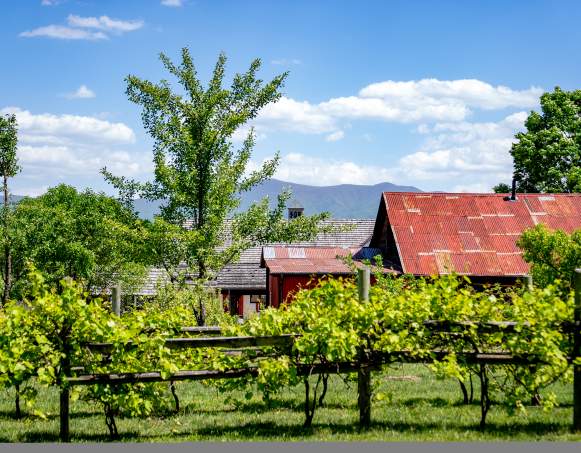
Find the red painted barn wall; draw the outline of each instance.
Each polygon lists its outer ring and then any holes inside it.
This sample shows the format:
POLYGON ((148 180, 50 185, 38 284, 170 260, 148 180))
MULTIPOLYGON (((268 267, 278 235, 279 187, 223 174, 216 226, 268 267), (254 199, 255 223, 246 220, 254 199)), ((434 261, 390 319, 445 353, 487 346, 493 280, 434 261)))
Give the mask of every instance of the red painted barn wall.
POLYGON ((279 275, 269 275, 268 290, 269 291, 268 296, 268 304, 273 307, 278 308, 280 304, 278 299, 279 291, 279 275))
MULTIPOLYGON (((291 302, 295 293, 302 289, 307 289, 315 287, 321 279, 327 277, 320 275, 296 274, 269 274, 269 304, 273 307, 278 307, 284 302, 291 302)), ((341 276, 346 277, 343 275, 335 275, 332 277, 337 277, 341 276)))

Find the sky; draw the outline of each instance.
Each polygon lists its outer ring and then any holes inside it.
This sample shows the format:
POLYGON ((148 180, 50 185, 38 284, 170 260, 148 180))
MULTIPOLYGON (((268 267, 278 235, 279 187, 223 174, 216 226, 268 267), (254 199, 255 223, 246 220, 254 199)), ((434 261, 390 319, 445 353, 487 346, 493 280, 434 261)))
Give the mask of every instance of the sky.
MULTIPOLYGON (((11 190, 14 194, 37 195, 60 182, 114 194, 99 172, 105 165, 112 173, 144 181, 152 178, 152 143, 141 123, 141 109, 127 99, 125 77, 130 74, 155 82, 165 79, 176 85, 157 58, 161 51, 178 62, 181 48, 188 46, 201 79, 206 84, 220 51, 227 55, 227 79, 246 70, 255 57, 263 61, 259 75, 264 81, 289 70, 281 100, 264 108, 252 123, 257 139, 249 171, 279 151, 282 160, 275 176, 282 180, 314 185, 395 183, 415 186, 423 190, 486 192, 499 182, 510 183, 512 171, 511 144, 531 110, 539 110, 539 95, 558 86, 566 90, 581 89, 581 1, 361 1, 79 0, 0 0, 0 114, 15 113, 19 124, 18 154, 22 170, 13 180, 11 190)), ((234 136, 234 146, 239 146, 246 129, 234 136)))

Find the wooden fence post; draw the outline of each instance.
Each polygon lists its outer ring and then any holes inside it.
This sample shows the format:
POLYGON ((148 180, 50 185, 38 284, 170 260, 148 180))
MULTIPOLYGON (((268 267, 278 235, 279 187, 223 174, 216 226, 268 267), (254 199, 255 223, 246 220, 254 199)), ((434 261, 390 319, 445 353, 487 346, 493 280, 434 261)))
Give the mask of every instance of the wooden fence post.
POLYGON ((68 387, 60 390, 60 396, 60 435, 59 435, 61 442, 69 442, 70 431, 69 430, 69 408, 70 398, 69 391, 68 387))
POLYGON ((115 286, 113 286, 111 290, 112 304, 113 312, 118 316, 120 316, 121 310, 121 288, 120 283, 116 283, 115 286))
POLYGON ((527 289, 528 291, 532 291, 534 287, 533 283, 533 279, 532 275, 527 275, 526 278, 526 283, 527 289))
POLYGON ((60 438, 61 442, 69 442, 70 432, 69 427, 70 405, 70 392, 68 382, 65 381, 71 376, 70 353, 67 342, 68 341, 65 337, 64 357, 61 362, 60 391, 60 438))
MULTIPOLYGON (((574 279, 575 298, 574 317, 574 335, 573 360, 581 358, 581 268, 575 270, 574 279)), ((573 430, 577 432, 581 432, 581 365, 574 365, 574 387, 573 406, 573 430)))
POLYGON ((359 298, 360 301, 369 301, 370 277, 370 269, 367 267, 361 269, 361 268, 357 270, 357 282, 359 298))
MULTIPOLYGON (((369 427, 371 423, 371 398, 372 394, 371 383, 371 370, 368 362, 369 358, 364 346, 360 352, 359 357, 360 364, 358 371, 358 404, 360 415, 359 419, 360 427, 365 428, 369 427)), ((370 269, 367 267, 362 269, 358 269, 357 279, 359 299, 362 303, 369 300, 370 279, 370 269)))

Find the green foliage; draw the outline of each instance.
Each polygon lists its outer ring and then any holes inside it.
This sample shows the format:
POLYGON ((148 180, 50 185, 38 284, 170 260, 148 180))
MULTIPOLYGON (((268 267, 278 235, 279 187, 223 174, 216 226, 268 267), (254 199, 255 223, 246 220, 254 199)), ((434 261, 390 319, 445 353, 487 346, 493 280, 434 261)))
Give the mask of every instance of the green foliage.
POLYGON ((288 241, 313 237, 318 232, 317 223, 328 216, 324 213, 290 222, 284 221, 284 208, 290 194, 282 193, 278 198, 276 208, 270 210, 266 199, 255 203, 245 212, 236 212, 241 202, 241 195, 272 177, 279 161, 278 155, 248 175, 247 170, 255 140, 254 132, 251 128, 240 148, 236 149, 232 142, 232 136, 257 115, 262 108, 280 98, 280 90, 288 74, 279 75, 266 83, 257 77, 261 62, 255 59, 245 73, 235 75, 229 88, 223 87, 226 59, 222 53, 219 57, 207 87, 202 86, 188 49, 184 48, 181 54, 181 64, 175 64, 163 53, 160 58, 165 68, 181 84, 181 90, 174 90, 165 79, 156 84, 131 75, 126 78, 128 99, 142 107, 142 118, 145 128, 154 140, 155 181, 143 184, 113 175, 106 169, 102 171, 106 179, 120 191, 121 198, 128 206, 137 194, 149 200, 163 200, 160 217, 154 220, 146 237, 152 264, 165 268, 172 279, 179 279, 178 268, 185 262, 188 274, 204 279, 210 278, 226 264, 236 260, 242 251, 254 245, 272 241, 288 241))
MULTIPOLYGON (((508 407, 523 407, 523 402, 571 371, 566 359, 571 347, 569 337, 555 327, 560 323, 572 319, 573 298, 554 285, 528 292, 491 287, 476 291, 467 278, 448 276, 425 280, 378 275, 376 284, 371 288, 369 302, 359 302, 356 287, 351 280, 333 279, 322 280, 314 289, 299 291, 293 301, 282 310, 268 309, 242 326, 232 327, 230 333, 253 335, 278 335, 283 333, 300 335, 295 341, 289 359, 286 383, 297 384, 296 376, 300 367, 321 363, 354 362, 360 358, 361 351, 366 350, 372 356, 379 354, 388 362, 398 362, 401 350, 421 360, 433 357, 432 350, 447 351, 441 360, 434 360, 431 368, 439 375, 465 380, 470 373, 477 374, 486 388, 483 403, 483 421, 489 408, 490 394, 497 393, 508 407), (535 366, 474 366, 463 362, 461 353, 472 352, 477 353, 503 351, 526 357, 532 355, 543 363, 535 366), (514 321, 524 327, 495 333, 478 331, 476 322, 514 321), (444 333, 435 331, 425 322, 437 319, 451 323, 444 333)), ((268 377, 269 368, 262 366, 262 382, 284 382, 277 366, 268 377)), ((253 379, 239 379, 238 386, 264 391, 253 379)), ((549 407, 553 401, 549 393, 541 403, 549 407)), ((279 359, 263 358, 266 363, 279 359)))
POLYGON ((12 251, 13 233, 11 224, 12 214, 12 210, 10 206, 8 179, 16 175, 20 170, 16 154, 17 148, 17 124, 15 115, 0 116, 0 174, 2 175, 3 187, 3 202, 0 229, 2 230, 0 239, 3 247, 3 253, 1 271, 3 287, 2 298, 2 303, 5 304, 10 295, 12 284, 12 251))
POLYGON ((511 153, 514 161, 515 175, 520 192, 581 192, 581 90, 569 91, 563 91, 557 86, 553 92, 543 94, 540 98, 542 113, 531 112, 525 123, 527 131, 516 134, 517 142, 512 146, 511 153))
MULTIPOLYGON (((32 406, 34 394, 29 380, 33 377, 40 386, 69 387, 66 376, 75 375, 71 367, 82 367, 82 374, 131 373, 156 370, 165 378, 181 369, 198 369, 218 361, 219 354, 213 350, 170 350, 165 345, 165 339, 183 335, 181 328, 185 325, 194 325, 196 317, 185 303, 173 303, 168 306, 147 303, 143 309, 133 311, 121 318, 112 313, 107 305, 99 299, 88 300, 81 286, 69 279, 61 280, 58 291, 46 284, 41 272, 33 271, 28 276, 30 285, 22 303, 9 302, 0 315, 0 384, 4 387, 19 386, 28 405, 32 406), (91 342, 111 343, 111 350, 101 353, 91 352, 85 346, 91 342)), ((111 435, 117 434, 114 417, 118 415, 141 416, 168 409, 171 397, 166 385, 158 383, 140 383, 115 385, 101 384, 74 389, 73 397, 97 402, 103 406, 111 435)))
MULTIPOLYGON (((108 311, 102 307, 99 299, 87 303, 81 288, 70 279, 61 280, 58 294, 54 289, 50 290, 45 284, 44 279, 38 271, 32 271, 28 277, 30 284, 22 302, 9 301, 0 315, 0 336, 2 343, 0 358, 0 382, 5 386, 23 386, 32 376, 43 386, 55 385, 66 386, 65 374, 68 360, 83 360, 84 356, 83 344, 89 341, 102 339, 108 327, 108 311)), ((25 392, 24 395, 30 407, 35 392, 25 392)))
POLYGON ((0 115, 0 175, 6 178, 15 176, 20 170, 16 154, 17 148, 17 124, 15 115, 0 115))
MULTIPOLYGON (((571 367, 568 361, 572 346, 569 336, 555 326, 573 317, 573 296, 557 284, 531 290, 491 287, 475 291, 467 278, 448 276, 430 279, 413 279, 377 274, 376 284, 371 287, 368 301, 360 302, 356 286, 351 279, 323 279, 312 289, 299 291, 292 302, 279 309, 268 308, 241 326, 226 315, 207 315, 221 321, 224 335, 263 336, 293 334, 292 348, 275 346, 229 352, 213 348, 171 349, 165 344, 168 338, 185 336, 182 326, 195 324, 198 320, 196 312, 200 299, 220 301, 202 288, 177 289, 172 285, 161 289, 156 299, 119 318, 99 300, 88 301, 80 286, 69 279, 60 281, 59 292, 46 286, 41 273, 33 272, 29 278, 31 285, 22 305, 10 302, 0 314, 0 384, 5 387, 20 386, 24 397, 30 405, 35 393, 27 382, 33 377, 42 385, 68 386, 66 376, 71 366, 82 367, 82 374, 114 374, 158 371, 166 380, 179 370, 247 370, 245 376, 216 383, 222 391, 244 389, 249 400, 258 391, 267 404, 272 404, 273 396, 283 388, 303 383, 306 391, 305 412, 308 425, 316 412, 318 383, 326 384, 326 371, 313 384, 308 378, 318 366, 354 365, 363 361, 380 359, 387 364, 399 362, 402 352, 421 361, 433 358, 430 368, 439 376, 465 380, 471 373, 480 379, 482 424, 493 398, 512 410, 523 410, 530 397, 543 392, 542 404, 549 409, 555 402, 554 395, 544 390, 558 379, 570 380, 571 367), (517 365, 473 365, 463 360, 463 355, 470 353, 508 352, 516 357, 534 357, 538 363, 517 365), (478 323, 514 321, 517 327, 491 332, 479 328, 478 323), (91 352, 84 346, 89 342, 104 342, 112 345, 106 352, 91 352), (432 329, 426 321, 448 322, 443 330, 432 329), (443 352, 441 357, 434 356, 434 351, 443 352)), ((166 385, 159 383, 99 384, 76 389, 73 395, 102 405, 111 435, 117 436, 116 416, 146 416, 156 413, 167 413, 173 398, 166 385)))
POLYGON ((139 232, 139 222, 132 213, 111 197, 88 190, 81 192, 70 186, 58 185, 37 198, 25 198, 19 203, 14 212, 13 227, 15 234, 13 240, 13 272, 15 283, 12 297, 20 297, 26 282, 26 266, 29 261, 43 274, 49 284, 54 285, 64 277, 72 277, 87 290, 99 291, 105 289, 115 282, 121 281, 124 291, 139 286, 145 274, 141 245, 143 236, 139 232))
MULTIPOLYGON (((199 324, 203 318, 206 324, 212 326, 218 326, 225 323, 232 323, 231 316, 225 312, 223 303, 219 290, 209 288, 198 283, 192 283, 179 285, 169 284, 158 286, 154 300, 147 305, 154 306, 164 311, 170 311, 175 308, 188 310, 189 315, 187 319, 192 319, 194 325, 199 324)), ((184 319, 181 325, 186 325, 186 319, 184 319)))
POLYGON ((496 185, 492 188, 492 189, 494 193, 499 193, 503 194, 507 193, 511 193, 511 188, 508 184, 504 183, 500 183, 496 185))
POLYGON ((535 284, 543 287, 560 280, 567 288, 571 288, 575 269, 581 267, 581 229, 569 234, 559 230, 550 232, 544 225, 539 224, 523 233, 516 244, 523 250, 523 257, 531 266, 531 270, 535 284))

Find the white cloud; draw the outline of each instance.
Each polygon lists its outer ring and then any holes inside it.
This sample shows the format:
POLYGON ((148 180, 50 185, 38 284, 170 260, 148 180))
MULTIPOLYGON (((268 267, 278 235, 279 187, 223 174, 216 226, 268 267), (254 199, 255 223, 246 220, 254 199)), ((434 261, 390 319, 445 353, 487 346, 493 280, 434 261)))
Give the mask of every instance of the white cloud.
POLYGON ((275 65, 288 66, 295 65, 299 65, 303 62, 299 59, 290 59, 282 58, 280 59, 275 59, 271 60, 271 64, 275 65))
POLYGON ((54 24, 37 28, 30 31, 24 31, 18 35, 22 37, 45 37, 68 40, 101 40, 108 39, 109 34, 120 34, 137 30, 143 26, 144 22, 140 20, 125 21, 111 18, 107 16, 93 17, 83 17, 71 14, 67 18, 68 26, 58 25, 54 24))
POLYGON ((359 93, 360 97, 367 98, 376 98, 383 99, 391 103, 402 103, 411 107, 421 105, 444 106, 457 104, 484 109, 499 109, 509 107, 523 108, 537 105, 539 96, 544 92, 540 87, 532 87, 526 90, 514 90, 504 86, 494 86, 482 81, 474 79, 465 79, 446 81, 435 79, 423 79, 416 81, 394 81, 390 80, 371 84, 364 88, 359 93))
POLYGON ((277 103, 268 105, 258 117, 256 124, 266 128, 291 131, 309 134, 331 134, 343 129, 345 121, 357 119, 367 119, 398 123, 421 123, 416 130, 423 134, 430 123, 464 122, 475 110, 495 110, 507 108, 529 108, 537 106, 542 89, 534 86, 524 90, 515 90, 501 85, 496 86, 474 79, 443 81, 435 79, 423 79, 415 81, 387 81, 371 84, 361 89, 357 95, 331 98, 317 104, 283 97, 277 103))
POLYGON ((330 134, 325 137, 325 140, 329 142, 333 142, 338 141, 344 138, 344 132, 340 130, 337 131, 330 134))
POLYGON ((489 192, 494 185, 500 182, 510 183, 512 175, 512 159, 509 153, 516 132, 523 128, 527 112, 517 112, 506 117, 498 122, 488 122, 472 123, 468 122, 450 123, 438 123, 431 127, 424 125, 422 132, 428 136, 419 150, 400 159, 396 171, 396 182, 412 183, 430 190, 445 188, 454 191, 466 191, 489 192))
POLYGON ((108 18, 108 16, 92 17, 83 17, 71 14, 67 18, 67 22, 71 27, 86 28, 91 28, 105 31, 121 33, 133 31, 137 30, 144 25, 143 21, 139 20, 126 21, 108 18))
POLYGON ((321 112, 318 107, 305 101, 301 102, 286 97, 282 97, 279 101, 275 103, 267 105, 261 112, 257 121, 258 125, 276 129, 311 134, 329 133, 337 130, 335 120, 327 114, 321 112))
MULTIPOLYGON (((512 172, 512 161, 509 151, 514 140, 514 134, 523 128, 524 122, 528 115, 524 112, 516 112, 497 122, 458 122, 438 123, 421 127, 426 139, 419 150, 402 157, 393 167, 362 165, 352 161, 308 156, 302 153, 291 153, 283 156, 275 177, 284 180, 313 185, 356 184, 374 184, 387 181, 399 184, 414 185, 426 190, 446 190, 454 192, 490 192, 492 187, 500 182, 510 183, 512 172)), ((258 163, 253 163, 251 169, 257 167, 258 163)))
POLYGON ((135 135, 132 129, 122 123, 114 123, 92 117, 65 114, 57 115, 47 113, 39 114, 33 114, 29 111, 14 107, 8 107, 0 110, 1 114, 10 113, 16 114, 19 130, 25 136, 48 136, 61 140, 68 140, 72 138, 83 139, 89 142, 130 144, 135 142, 135 135))
POLYGON ((29 31, 25 31, 19 34, 19 36, 28 38, 35 37, 45 37, 68 40, 102 40, 107 39, 107 35, 102 32, 97 32, 57 25, 47 25, 49 26, 40 27, 29 31))
MULTIPOLYGON (((234 143, 242 143, 247 139, 250 132, 251 128, 250 126, 243 126, 234 132, 231 138, 234 143)), ((255 142, 258 142, 263 140, 268 136, 255 128, 253 130, 255 142)))
POLYGON ((184 1, 182 0, 161 0, 161 5, 171 7, 179 7, 183 6, 184 1))
POLYGON ((59 4, 62 3, 63 0, 42 0, 41 3, 42 6, 54 6, 59 4))
MULTIPOLYGON (((394 177, 390 170, 381 167, 360 165, 350 161, 325 159, 326 158, 312 157, 299 153, 291 153, 282 157, 279 168, 278 168, 274 177, 282 180, 305 184, 320 186, 343 184, 373 184, 390 180, 394 177)), ((249 170, 251 171, 259 167, 259 163, 251 163, 249 170)))
POLYGON ((94 92, 85 85, 81 85, 77 90, 71 93, 66 94, 65 96, 69 99, 82 99, 95 98, 96 96, 94 92))
POLYGON ((0 108, 0 114, 13 113, 17 116, 19 134, 18 155, 23 171, 15 177, 13 193, 36 195, 44 191, 47 187, 63 182, 70 183, 76 180, 80 186, 90 186, 103 185, 103 179, 98 171, 105 165, 116 174, 128 176, 137 176, 152 172, 151 154, 138 152, 132 147, 136 140, 133 130, 123 123, 116 123, 88 116, 70 115, 57 115, 48 113, 38 114, 16 107, 0 108))

